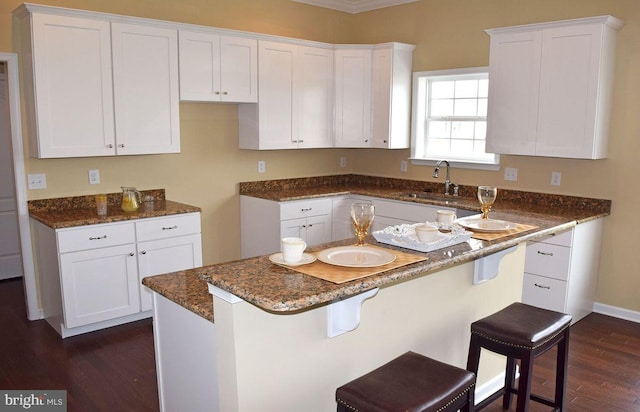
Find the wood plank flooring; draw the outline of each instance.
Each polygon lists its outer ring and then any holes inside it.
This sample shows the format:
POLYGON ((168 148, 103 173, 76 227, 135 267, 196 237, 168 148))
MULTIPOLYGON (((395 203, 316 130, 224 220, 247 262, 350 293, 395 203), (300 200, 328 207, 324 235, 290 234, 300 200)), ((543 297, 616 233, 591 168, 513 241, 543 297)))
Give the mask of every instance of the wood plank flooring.
MULTIPOLYGON (((69 412, 100 411, 159 411, 158 404, 151 320, 144 320, 63 340, 45 321, 28 321, 26 317, 22 280, 0 281, 0 330, 4 331, 0 340, 0 389, 66 389, 68 393, 69 412)), ((592 314, 572 326, 571 334, 568 385, 568 412, 640 412, 640 324, 621 320, 597 314, 592 314)), ((537 360, 534 369, 534 392, 551 398, 555 376, 555 351, 550 351, 537 360)), ((483 410, 489 412, 502 411, 500 399, 483 410)), ((548 407, 532 402, 530 412, 549 411, 548 407)))

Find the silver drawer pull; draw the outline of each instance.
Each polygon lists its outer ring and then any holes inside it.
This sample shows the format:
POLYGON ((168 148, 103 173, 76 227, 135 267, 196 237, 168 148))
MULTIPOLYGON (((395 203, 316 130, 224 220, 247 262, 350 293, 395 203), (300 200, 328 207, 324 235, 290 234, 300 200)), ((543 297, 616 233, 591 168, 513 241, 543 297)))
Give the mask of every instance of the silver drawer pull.
POLYGON ((147 251, 145 250, 141 251, 142 256, 143 255, 146 255, 147 251))
POLYGON ((534 287, 535 286, 539 288, 546 289, 551 289, 551 286, 539 285, 541 284, 534 283, 534 287))
POLYGON ((554 254, 550 252, 545 252, 537 251, 538 254, 546 256, 553 256, 554 254))
POLYGON ((308 208, 303 208, 302 207, 301 212, 307 212, 312 210, 312 207, 308 208))
POLYGON ((162 230, 171 230, 176 229, 179 227, 176 225, 169 227, 162 227, 162 230))
POLYGON ((103 236, 99 236, 95 237, 91 236, 90 235, 89 240, 97 240, 106 239, 107 237, 107 235, 101 235, 103 236))
POLYGON ((130 251, 129 256, 135 256, 135 255, 132 251, 131 253, 130 251))

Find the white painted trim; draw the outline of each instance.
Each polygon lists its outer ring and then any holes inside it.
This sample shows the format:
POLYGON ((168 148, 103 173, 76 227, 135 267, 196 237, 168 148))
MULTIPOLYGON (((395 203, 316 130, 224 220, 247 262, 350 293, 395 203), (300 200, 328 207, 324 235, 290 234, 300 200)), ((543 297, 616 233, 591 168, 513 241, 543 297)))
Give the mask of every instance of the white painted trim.
POLYGON ((617 307, 596 302, 594 305, 593 312, 601 314, 611 316, 617 318, 634 322, 640 323, 640 312, 617 307))
POLYGON ((28 208, 27 186, 25 170, 20 103, 19 79, 18 70, 18 56, 14 53, 0 53, 0 61, 7 62, 10 116, 15 183, 16 197, 23 269, 23 275, 28 320, 43 319, 42 310, 39 308, 34 266, 28 208))
POLYGON ((475 396, 474 403, 477 405, 485 399, 499 390, 504 387, 506 372, 503 372, 495 376, 483 384, 476 387, 474 398, 475 396))

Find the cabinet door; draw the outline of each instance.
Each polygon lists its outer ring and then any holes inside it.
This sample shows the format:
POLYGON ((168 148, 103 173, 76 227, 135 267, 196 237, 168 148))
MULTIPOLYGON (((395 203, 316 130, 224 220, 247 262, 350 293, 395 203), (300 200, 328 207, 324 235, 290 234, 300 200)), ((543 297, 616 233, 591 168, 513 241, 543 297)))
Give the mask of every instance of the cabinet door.
POLYGON ((297 126, 294 114, 294 63, 296 51, 296 45, 264 41, 259 41, 259 91, 260 101, 258 107, 258 121, 259 145, 261 149, 288 149, 297 147, 297 142, 293 132, 297 126))
POLYGON ((140 302, 135 250, 135 244, 126 245, 68 253, 60 255, 61 280, 62 297, 65 323, 65 327, 72 328, 136 313, 140 311, 140 302))
POLYGON ((543 29, 543 43, 540 82, 540 100, 538 120, 538 141, 535 154, 542 156, 593 158, 596 123, 597 100, 601 98, 598 93, 598 83, 601 67, 602 25, 579 25, 574 26, 543 29))
MULTIPOLYGON (((195 235, 182 236, 152 241, 140 242, 137 246, 139 270, 139 283, 145 277, 189 269, 202 266, 202 259, 201 234, 193 234, 195 235)), ((140 284, 140 306, 142 311, 144 311, 152 309, 152 292, 147 288, 140 284)))
POLYGON ((117 23, 112 23, 114 98, 115 104, 117 153, 126 155, 160 153, 178 153, 180 149, 178 63, 177 31, 163 28, 117 23))
POLYGON ((487 124, 486 151, 491 153, 533 155, 535 151, 539 87, 540 65, 542 43, 540 31, 531 31, 523 33, 504 33, 491 35, 490 49, 489 90, 487 124))
POLYGON ((335 54, 335 142, 335 147, 369 147, 371 136, 371 59, 372 53, 370 49, 336 49, 335 54))
POLYGON ((220 66, 220 36, 216 34, 181 30, 179 34, 179 65, 180 87, 180 99, 190 101, 220 101, 220 78, 219 74, 220 66))
POLYGON ((307 218, 300 218, 296 219, 293 219, 281 221, 280 230, 280 238, 287 237, 297 237, 306 238, 306 226, 307 218))
POLYGON ((37 142, 33 141, 31 155, 44 158, 114 155, 114 121, 111 58, 111 44, 109 22, 54 15, 32 14, 32 43, 35 104, 35 114, 37 142))
POLYGON ((312 148, 333 147, 333 73, 334 67, 333 50, 300 46, 297 57, 295 91, 297 104, 295 108, 298 119, 297 123, 298 129, 296 133, 299 148, 312 148))
POLYGON ((331 215, 325 215, 321 216, 308 217, 305 224, 306 234, 305 238, 308 246, 313 246, 329 242, 331 241, 331 215))
POLYGON ((257 40, 239 37, 221 36, 220 41, 220 51, 221 55, 220 66, 221 92, 221 101, 228 102, 258 102, 258 81, 257 40))

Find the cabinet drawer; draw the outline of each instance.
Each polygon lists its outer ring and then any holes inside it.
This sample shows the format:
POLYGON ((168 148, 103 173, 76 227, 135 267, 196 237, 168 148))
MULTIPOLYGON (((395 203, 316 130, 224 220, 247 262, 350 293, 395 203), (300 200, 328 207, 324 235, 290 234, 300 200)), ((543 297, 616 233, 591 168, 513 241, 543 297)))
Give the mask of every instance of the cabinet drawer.
POLYGON ((142 241, 166 238, 191 234, 200 233, 201 229, 200 224, 200 213, 193 213, 191 214, 176 215, 158 218, 152 218, 141 220, 136 222, 136 233, 138 242, 142 241))
POLYGON ((59 253, 99 248, 120 245, 131 243, 135 243, 135 238, 134 223, 120 223, 96 225, 84 226, 80 228, 60 229, 57 232, 57 236, 59 253))
POLYGON ((294 219, 305 217, 331 214, 332 208, 332 200, 327 198, 328 199, 319 199, 299 201, 284 202, 280 203, 280 216, 281 220, 294 219))
POLYGON ((567 230, 567 231, 555 234, 545 236, 541 238, 535 240, 532 242, 542 242, 544 243, 570 247, 572 244, 573 230, 567 230))
POLYGON ((525 271, 526 272, 561 280, 567 280, 570 267, 570 258, 571 248, 544 243, 534 242, 528 245, 526 250, 525 271))
POLYGON ((567 282, 555 279, 552 279, 541 276, 525 273, 523 287, 522 302, 531 305, 555 311, 564 312, 565 308, 567 287, 567 282))

